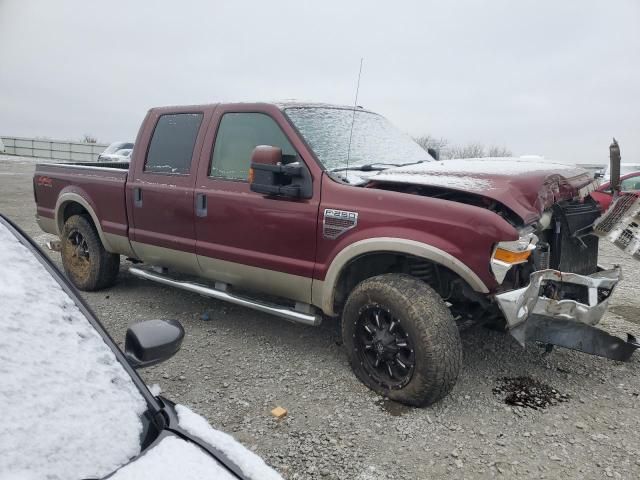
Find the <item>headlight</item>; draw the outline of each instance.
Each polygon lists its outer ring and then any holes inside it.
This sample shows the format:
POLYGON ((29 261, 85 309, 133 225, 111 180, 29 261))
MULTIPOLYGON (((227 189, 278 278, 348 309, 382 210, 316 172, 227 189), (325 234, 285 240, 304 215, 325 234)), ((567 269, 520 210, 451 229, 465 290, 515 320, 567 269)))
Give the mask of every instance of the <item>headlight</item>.
POLYGON ((526 263, 535 247, 538 240, 537 236, 533 232, 521 231, 519 239, 514 241, 499 242, 494 248, 490 264, 492 272, 499 283, 503 282, 506 275, 513 266, 519 264, 526 263))

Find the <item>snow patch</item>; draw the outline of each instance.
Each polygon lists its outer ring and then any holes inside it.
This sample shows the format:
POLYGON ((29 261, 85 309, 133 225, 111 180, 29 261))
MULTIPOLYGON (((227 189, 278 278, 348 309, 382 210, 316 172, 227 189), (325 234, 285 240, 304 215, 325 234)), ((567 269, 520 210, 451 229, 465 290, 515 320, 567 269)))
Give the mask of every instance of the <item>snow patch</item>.
POLYGON ((261 458, 243 446, 231 436, 223 432, 216 430, 201 416, 195 413, 188 408, 182 405, 176 405, 175 409, 178 415, 179 421, 179 426, 191 435, 195 436, 218 449, 226 455, 230 460, 240 468, 244 475, 256 480, 282 480, 282 477, 274 470, 265 464, 261 458))
POLYGON ((161 394, 162 390, 159 384, 155 383, 150 386, 147 386, 153 396, 158 396, 161 394))
POLYGON ((571 171, 575 171, 575 175, 583 174, 584 170, 578 167, 546 160, 542 161, 538 160, 508 157, 492 157, 487 158, 453 159, 390 169, 394 173, 435 174, 454 174, 458 175, 471 174, 500 175, 514 175, 538 172, 552 172, 561 171, 565 177, 572 176, 571 171))
POLYGON ((236 479, 212 457, 206 453, 196 445, 176 437, 167 437, 135 461, 123 467, 112 476, 110 480, 138 480, 142 479, 165 480, 196 480, 213 479, 217 480, 236 479))
POLYGON ((113 353, 70 298, 33 255, 4 225, 0 224, 0 404, 2 412, 0 423, 0 478, 49 479, 98 478, 110 473, 140 452, 139 437, 142 431, 140 416, 147 408, 143 398, 113 353))
MULTIPOLYGON (((459 175, 441 175, 433 175, 428 177, 427 185, 464 190, 487 190, 492 188, 492 182, 488 179, 482 179, 474 177, 470 177, 459 175)), ((409 184, 416 183, 416 175, 409 172, 407 173, 385 173, 382 178, 374 177, 373 180, 378 180, 395 183, 405 183, 409 184)))

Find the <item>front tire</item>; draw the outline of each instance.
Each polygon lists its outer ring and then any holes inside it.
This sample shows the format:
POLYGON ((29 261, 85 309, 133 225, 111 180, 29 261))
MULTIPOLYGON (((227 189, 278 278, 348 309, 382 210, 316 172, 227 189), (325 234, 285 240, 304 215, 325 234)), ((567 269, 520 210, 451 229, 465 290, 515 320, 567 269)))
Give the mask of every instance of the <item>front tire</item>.
POLYGON ((342 335, 352 368, 359 379, 371 389, 395 401, 415 406, 424 406, 432 404, 446 396, 455 385, 462 363, 462 348, 458 329, 452 316, 441 297, 427 284, 411 276, 402 274, 386 274, 364 280, 350 293, 344 308, 342 320, 342 335))
POLYGON ((67 276, 78 289, 86 291, 92 291, 106 288, 114 284, 119 270, 120 256, 106 251, 94 226, 86 216, 80 215, 73 215, 65 222, 61 236, 61 253, 63 266, 67 276))

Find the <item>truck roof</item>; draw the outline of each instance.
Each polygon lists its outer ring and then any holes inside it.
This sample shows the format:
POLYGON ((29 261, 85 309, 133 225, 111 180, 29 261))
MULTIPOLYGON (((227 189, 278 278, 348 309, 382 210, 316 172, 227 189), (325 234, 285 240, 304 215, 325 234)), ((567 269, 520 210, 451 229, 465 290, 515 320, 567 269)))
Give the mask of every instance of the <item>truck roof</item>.
MULTIPOLYGON (((176 105, 157 107, 153 107, 148 111, 155 112, 174 111, 183 109, 190 110, 211 109, 220 106, 240 105, 244 107, 251 106, 260 106, 271 105, 283 110, 287 108, 326 108, 348 110, 354 110, 353 106, 344 105, 319 102, 315 102, 295 100, 281 100, 277 101, 253 102, 224 102, 207 104, 185 105, 176 105)), ((376 113, 357 105, 357 110, 369 113, 376 113)))

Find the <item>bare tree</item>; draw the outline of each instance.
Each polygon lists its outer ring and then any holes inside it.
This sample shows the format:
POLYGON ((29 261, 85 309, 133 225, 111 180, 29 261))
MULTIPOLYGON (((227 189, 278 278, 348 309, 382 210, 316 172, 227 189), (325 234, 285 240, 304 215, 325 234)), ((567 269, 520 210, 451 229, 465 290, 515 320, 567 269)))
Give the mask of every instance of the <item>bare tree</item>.
POLYGON ((511 151, 507 147, 493 145, 487 148, 482 143, 476 142, 472 142, 465 145, 459 145, 451 144, 448 139, 441 137, 435 137, 431 135, 418 136, 413 138, 423 149, 427 150, 431 148, 440 153, 440 159, 454 159, 494 157, 509 157, 513 155, 511 151))
POLYGON ((438 138, 434 137, 430 135, 425 135, 418 137, 413 138, 424 150, 428 150, 430 148, 440 151, 444 150, 448 145, 448 140, 442 137, 438 138))
POLYGON ((483 145, 479 143, 470 143, 463 146, 455 146, 451 148, 449 158, 478 158, 485 157, 485 149, 483 145))
POLYGON ((84 134, 82 138, 82 143, 96 144, 98 140, 97 139, 97 138, 90 134, 84 134))
POLYGON ((495 146, 495 145, 488 148, 487 155, 489 157, 510 157, 513 155, 511 150, 503 146, 495 146))

